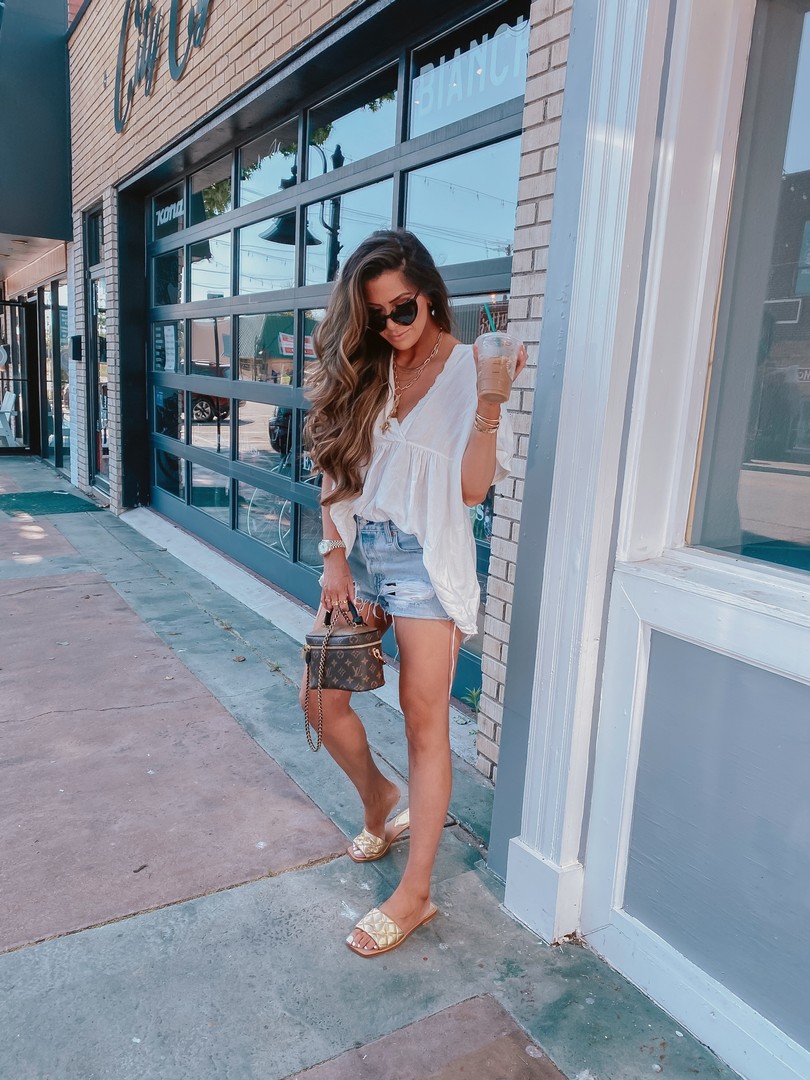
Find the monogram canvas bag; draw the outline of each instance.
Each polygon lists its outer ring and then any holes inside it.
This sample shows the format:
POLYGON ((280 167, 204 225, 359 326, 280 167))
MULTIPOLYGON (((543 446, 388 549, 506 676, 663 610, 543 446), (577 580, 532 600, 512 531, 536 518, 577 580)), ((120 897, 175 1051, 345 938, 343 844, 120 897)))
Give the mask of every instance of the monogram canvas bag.
POLYGON ((305 702, 304 707, 306 736, 311 749, 316 752, 322 744, 323 718, 322 689, 338 689, 350 691, 365 691, 375 689, 384 684, 384 665, 380 631, 366 624, 353 604, 349 601, 350 614, 340 612, 344 620, 342 624, 332 617, 334 613, 326 612, 324 630, 307 634, 303 653, 306 667, 305 702), (318 721, 317 740, 313 741, 308 718, 309 689, 314 689, 318 696, 318 721))

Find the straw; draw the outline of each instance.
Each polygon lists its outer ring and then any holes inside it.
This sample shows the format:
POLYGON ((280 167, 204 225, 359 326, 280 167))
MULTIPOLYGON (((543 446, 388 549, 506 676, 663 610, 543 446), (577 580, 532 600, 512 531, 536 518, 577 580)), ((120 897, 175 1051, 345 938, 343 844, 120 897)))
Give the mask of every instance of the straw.
POLYGON ((484 311, 486 315, 492 332, 496 332, 496 327, 491 313, 488 304, 484 302, 484 311))

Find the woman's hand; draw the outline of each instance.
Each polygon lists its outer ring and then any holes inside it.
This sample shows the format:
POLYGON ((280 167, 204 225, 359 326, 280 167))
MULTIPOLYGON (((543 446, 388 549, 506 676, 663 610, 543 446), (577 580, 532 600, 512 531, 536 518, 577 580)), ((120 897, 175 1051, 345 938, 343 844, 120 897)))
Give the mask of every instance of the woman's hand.
POLYGON ((513 384, 524 368, 526 367, 528 360, 528 354, 525 345, 521 342, 517 360, 515 375, 513 379, 513 384))
POLYGON ((321 604, 328 611, 347 607, 348 600, 354 600, 354 582, 345 553, 342 549, 336 549, 324 556, 324 568, 321 580, 322 589, 321 604))

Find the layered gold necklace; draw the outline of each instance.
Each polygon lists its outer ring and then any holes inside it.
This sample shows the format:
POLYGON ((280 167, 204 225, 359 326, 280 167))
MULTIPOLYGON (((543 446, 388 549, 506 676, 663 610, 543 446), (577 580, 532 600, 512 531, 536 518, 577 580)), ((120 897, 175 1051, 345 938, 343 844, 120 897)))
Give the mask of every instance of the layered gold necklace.
POLYGON ((399 367, 394 353, 393 362, 394 397, 393 407, 382 425, 382 431, 387 432, 390 427, 390 421, 396 418, 402 394, 416 383, 424 370, 437 354, 442 340, 444 331, 440 328, 434 347, 424 361, 419 365, 410 381, 402 386, 399 381, 399 367))

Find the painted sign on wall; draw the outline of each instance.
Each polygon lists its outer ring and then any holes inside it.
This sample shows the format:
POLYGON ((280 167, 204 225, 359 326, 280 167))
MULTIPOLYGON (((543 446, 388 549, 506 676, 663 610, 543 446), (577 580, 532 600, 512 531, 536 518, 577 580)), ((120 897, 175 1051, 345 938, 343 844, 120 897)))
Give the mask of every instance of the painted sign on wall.
MULTIPOLYGON (((164 10, 158 6, 157 0, 125 0, 120 33, 116 71, 114 113, 116 132, 122 132, 128 120, 136 90, 142 86, 145 97, 151 94, 160 57, 163 34, 164 10), (133 55, 132 34, 135 38, 133 55)), ((203 41, 210 11, 211 0, 195 0, 190 4, 185 21, 186 34, 184 47, 179 51, 181 36, 181 0, 170 0, 167 50, 170 75, 177 82, 185 72, 192 49, 200 47, 203 41)))

